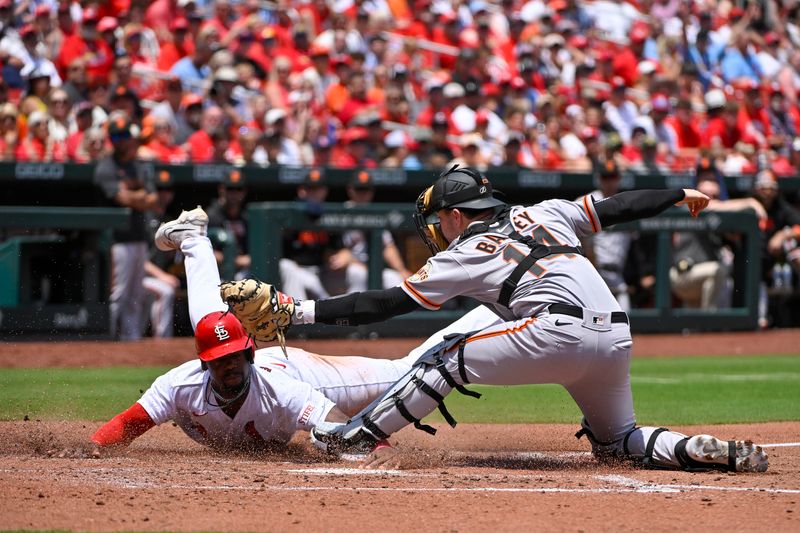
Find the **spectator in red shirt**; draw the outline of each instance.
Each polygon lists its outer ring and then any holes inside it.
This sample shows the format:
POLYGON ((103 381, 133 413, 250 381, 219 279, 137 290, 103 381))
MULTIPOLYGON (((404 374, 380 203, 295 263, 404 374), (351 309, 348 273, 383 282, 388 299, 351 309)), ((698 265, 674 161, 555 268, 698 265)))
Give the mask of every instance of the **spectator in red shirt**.
POLYGON ((767 165, 777 176, 793 176, 797 174, 797 169, 794 168, 789 157, 783 153, 785 147, 782 136, 772 136, 769 140, 771 149, 762 151, 766 157, 767 165))
POLYGON ((83 18, 79 32, 65 39, 56 63, 63 77, 68 66, 76 59, 80 58, 84 60, 90 78, 97 77, 108 77, 113 63, 113 52, 105 41, 101 39, 96 26, 100 18, 96 10, 90 8, 84 11, 83 18))
POLYGON ((204 23, 203 27, 213 27, 217 32, 219 36, 221 44, 226 45, 229 43, 228 36, 232 27, 232 19, 233 11, 231 8, 229 0, 217 0, 213 2, 214 14, 212 18, 204 23))
POLYGON ((137 156, 143 159, 154 160, 168 164, 182 164, 188 161, 188 156, 183 148, 175 144, 171 125, 167 118, 161 116, 153 117, 152 115, 145 118, 142 137, 145 142, 139 148, 137 156))
MULTIPOLYGON (((449 13, 444 13, 439 18, 439 25, 432 30, 432 41, 441 44, 457 48, 460 46, 460 42, 461 26, 456 15, 449 13)), ((455 66, 457 56, 446 54, 440 54, 439 59, 441 69, 448 71, 452 70, 455 66)))
POLYGON ((35 111, 28 116, 28 136, 19 143, 15 153, 16 159, 21 161, 42 162, 50 162, 52 161, 61 162, 66 160, 66 145, 62 142, 51 139, 49 133, 49 116, 45 113, 39 111, 35 111))
POLYGON ((741 139, 741 132, 737 121, 739 106, 734 102, 726 102, 725 94, 720 89, 715 89, 708 92, 705 97, 707 112, 707 118, 702 137, 703 141, 702 146, 711 149, 714 154, 718 154, 725 149, 732 149, 741 139))
POLYGON ((59 3, 57 14, 57 27, 52 31, 47 31, 47 25, 43 22, 39 29, 40 33, 45 36, 45 42, 47 46, 47 57, 52 58, 57 57, 66 39, 75 34, 75 24, 71 15, 71 5, 68 3, 59 3))
POLYGON ((18 109, 14 104, 7 102, 0 106, 0 160, 7 161, 14 159, 18 138, 18 109))
POLYGON ((257 64, 264 75, 268 74, 271 70, 273 59, 278 55, 274 53, 277 46, 274 29, 270 27, 265 27, 256 36, 255 41, 247 45, 244 50, 239 50, 238 54, 257 64))
POLYGON ((387 88, 386 95, 386 105, 383 106, 382 113, 382 119, 403 124, 408 124, 411 118, 411 108, 409 103, 405 96, 399 87, 392 85, 387 88))
POLYGON ((698 123, 693 113, 691 104, 688 100, 682 99, 677 103, 675 115, 667 118, 666 120, 673 128, 677 134, 678 148, 683 149, 689 148, 696 149, 700 147, 702 141, 698 123))
POLYGON ((97 25, 97 30, 101 37, 108 45, 110 49, 116 53, 118 49, 117 42, 116 31, 119 26, 116 18, 107 16, 100 19, 97 25))
MULTIPOLYGON (((613 61, 615 56, 612 52, 607 49, 603 49, 596 53, 596 67, 588 76, 589 80, 597 81, 606 83, 608 88, 606 90, 610 89, 610 84, 615 74, 613 61)), ((598 86, 596 90, 601 89, 598 86)))
POLYGON ((66 141, 67 155, 69 160, 77 160, 76 155, 81 144, 86 131, 92 126, 93 118, 93 105, 88 102, 82 102, 75 108, 75 125, 76 131, 68 135, 66 141))
POLYGON ((213 106, 207 108, 203 111, 201 123, 201 129, 190 136, 187 142, 188 146, 187 151, 192 162, 197 163, 211 162, 215 156, 214 143, 212 139, 211 134, 220 129, 223 123, 224 115, 220 108, 213 106))
POLYGON ((762 147, 766 147, 768 138, 772 133, 767 112, 764 108, 762 96, 759 85, 749 79, 742 83, 744 95, 743 104, 739 109, 737 121, 740 131, 742 131, 744 141, 762 147))
POLYGON ((145 11, 145 21, 146 25, 156 31, 160 41, 166 40, 172 28, 171 21, 177 20, 178 12, 178 2, 175 0, 154 0, 145 11))
POLYGON ((638 66, 641 61, 645 59, 644 54, 644 46, 649 36, 648 30, 644 26, 637 25, 631 30, 630 37, 630 44, 621 48, 615 55, 613 61, 613 68, 615 75, 621 76, 626 82, 627 86, 633 86, 637 80, 638 76, 638 66))
POLYGON ((183 17, 178 17, 171 21, 169 26, 171 39, 162 44, 159 55, 157 65, 158 70, 165 71, 169 71, 177 61, 194 53, 195 47, 193 39, 189 38, 189 23, 187 19, 183 17))
POLYGON ((348 81, 348 97, 341 109, 337 114, 337 116, 344 126, 347 126, 354 117, 359 114, 369 110, 375 107, 375 103, 370 101, 367 95, 367 85, 365 75, 360 72, 353 72, 348 81))
POLYGON ((367 158, 367 132, 365 128, 361 127, 354 127, 344 131, 342 138, 344 144, 343 148, 334 156, 332 163, 335 167, 344 168, 352 168, 358 167, 375 168, 376 162, 367 158))

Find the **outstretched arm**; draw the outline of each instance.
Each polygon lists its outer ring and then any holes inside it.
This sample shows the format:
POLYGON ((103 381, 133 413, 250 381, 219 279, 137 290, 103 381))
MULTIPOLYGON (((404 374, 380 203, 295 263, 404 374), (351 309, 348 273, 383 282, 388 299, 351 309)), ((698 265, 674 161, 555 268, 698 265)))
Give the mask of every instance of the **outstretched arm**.
POLYGON ((303 301, 296 312, 293 322, 306 324, 317 323, 352 326, 383 321, 391 317, 407 313, 422 308, 399 287, 394 287, 386 290, 376 290, 352 293, 344 296, 314 301, 303 301))
POLYGON ((693 189, 668 189, 666 190, 643 190, 627 191, 619 193, 595 203, 594 207, 600 222, 603 227, 650 217, 657 215, 672 206, 687 205, 692 216, 696 216, 708 205, 709 197, 693 189))
POLYGON ((100 447, 121 446, 126 446, 138 437, 156 425, 142 406, 138 402, 133 404, 130 408, 116 416, 97 430, 91 439, 93 443, 100 447))
POLYGON ((47 451, 48 456, 60 458, 101 458, 102 450, 118 446, 126 446, 137 437, 156 425, 141 405, 137 402, 127 410, 121 413, 99 428, 88 442, 82 443, 74 447, 69 447, 65 449, 52 449, 47 451))

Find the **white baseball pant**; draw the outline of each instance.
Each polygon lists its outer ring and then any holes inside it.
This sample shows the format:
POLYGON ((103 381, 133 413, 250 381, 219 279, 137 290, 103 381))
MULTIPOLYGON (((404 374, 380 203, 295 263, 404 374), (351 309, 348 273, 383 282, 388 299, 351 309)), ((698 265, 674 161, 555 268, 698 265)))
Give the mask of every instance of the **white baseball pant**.
POLYGON ((170 284, 151 276, 145 276, 143 284, 148 297, 150 325, 152 329, 153 337, 158 338, 171 338, 173 335, 175 290, 170 284))
POLYGON ((147 259, 147 245, 143 242, 114 243, 111 247, 112 269, 110 299, 110 311, 111 335, 122 340, 139 340, 142 335, 143 326, 142 321, 145 296, 143 281, 145 273, 144 266, 147 259))

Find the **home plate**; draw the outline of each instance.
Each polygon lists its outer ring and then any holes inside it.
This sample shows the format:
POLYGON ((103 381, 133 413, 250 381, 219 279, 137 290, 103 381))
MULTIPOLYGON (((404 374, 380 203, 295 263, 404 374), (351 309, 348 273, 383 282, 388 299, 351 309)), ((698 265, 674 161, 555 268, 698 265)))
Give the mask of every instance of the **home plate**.
POLYGON ((400 470, 374 470, 350 468, 312 468, 310 469, 288 469, 287 472, 294 473, 312 475, 341 475, 362 476, 366 475, 381 476, 386 475, 406 477, 419 477, 419 474, 405 472, 400 470))

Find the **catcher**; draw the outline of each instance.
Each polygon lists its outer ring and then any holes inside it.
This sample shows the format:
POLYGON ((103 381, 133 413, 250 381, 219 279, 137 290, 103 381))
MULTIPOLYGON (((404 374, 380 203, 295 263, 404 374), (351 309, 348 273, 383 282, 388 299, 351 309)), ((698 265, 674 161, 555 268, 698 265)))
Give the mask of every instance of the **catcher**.
POLYGON ((629 320, 580 247, 580 239, 609 226, 659 214, 673 205, 686 206, 693 217, 708 206, 709 197, 693 189, 626 191, 596 202, 585 196, 582 201, 550 200, 532 206, 508 205, 494 196, 490 181, 477 170, 455 166, 446 171, 418 197, 415 223, 433 255, 422 269, 393 289, 348 294, 337 298, 297 302, 268 286, 251 280, 223 287, 222 295, 252 335, 269 341, 291 324, 323 323, 341 325, 355 325, 378 321, 421 308, 435 310, 454 296, 471 296, 486 306, 470 313, 416 359, 410 371, 381 396, 346 423, 320 422, 311 432, 312 443, 330 452, 359 451, 387 457, 396 452, 379 444, 408 423, 431 434, 436 431, 420 421, 436 408, 453 427, 456 424, 442 402, 453 389, 476 398, 481 396, 465 387, 470 383, 501 385, 552 383, 564 386, 583 412, 582 429, 575 435, 587 437, 597 458, 622 458, 651 468, 764 472, 768 465, 767 455, 751 441, 724 441, 708 435, 689 436, 662 428, 636 426, 630 383, 631 338, 629 320))
MULTIPOLYGON (((277 348, 255 350, 253 340, 219 297, 220 280, 212 246, 206 235, 208 218, 201 208, 197 208, 160 227, 156 234, 156 244, 160 250, 180 250, 185 256, 190 316, 194 328, 198 359, 190 361, 159 377, 137 402, 98 429, 87 444, 79 448, 50 453, 58 456, 99 457, 104 449, 126 445, 156 425, 172 421, 196 442, 218 450, 252 450, 273 449, 288 442, 296 430, 309 430, 321 423, 344 422, 376 398, 411 368, 411 363, 404 360, 389 361, 357 357, 325 357, 295 349, 277 348)), ((238 287, 247 292, 262 293, 263 287, 244 284, 238 287)), ((258 324, 261 332, 278 327, 282 322, 258 324)), ((247 305, 245 299, 228 296, 241 308, 247 305)), ((268 304, 277 309, 284 304, 274 297, 268 304)))

